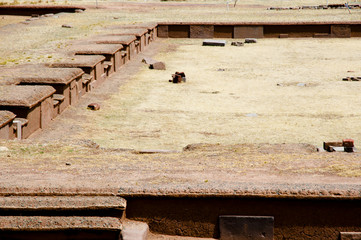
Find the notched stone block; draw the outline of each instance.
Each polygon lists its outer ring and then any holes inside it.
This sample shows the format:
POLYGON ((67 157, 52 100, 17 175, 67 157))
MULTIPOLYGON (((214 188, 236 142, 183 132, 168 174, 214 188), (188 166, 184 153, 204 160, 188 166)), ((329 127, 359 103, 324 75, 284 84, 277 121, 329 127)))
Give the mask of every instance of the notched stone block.
POLYGON ((220 235, 220 240, 273 240, 274 224, 274 217, 270 216, 241 216, 227 215, 223 215, 219 217, 220 235))

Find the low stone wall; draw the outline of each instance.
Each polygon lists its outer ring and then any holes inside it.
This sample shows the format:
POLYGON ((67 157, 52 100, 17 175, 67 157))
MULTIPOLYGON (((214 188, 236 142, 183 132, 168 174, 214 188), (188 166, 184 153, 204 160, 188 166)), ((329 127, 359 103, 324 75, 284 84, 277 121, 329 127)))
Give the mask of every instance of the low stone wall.
POLYGON ((0 15, 17 15, 24 16, 39 15, 50 14, 50 13, 54 14, 62 12, 69 12, 73 13, 77 11, 78 10, 84 11, 85 9, 84 7, 70 6, 43 6, 35 5, 37 6, 25 5, 10 5, 12 6, 2 5, 4 6, 0 6, 0 15))
POLYGON ((253 22, 255 23, 247 22, 238 23, 236 22, 223 23, 201 22, 195 23, 183 22, 170 22, 166 23, 158 23, 158 37, 165 38, 279 38, 290 37, 294 38, 305 37, 331 37, 340 38, 361 37, 361 22, 302 22, 292 23, 288 22, 284 23, 275 22, 271 23, 253 22))

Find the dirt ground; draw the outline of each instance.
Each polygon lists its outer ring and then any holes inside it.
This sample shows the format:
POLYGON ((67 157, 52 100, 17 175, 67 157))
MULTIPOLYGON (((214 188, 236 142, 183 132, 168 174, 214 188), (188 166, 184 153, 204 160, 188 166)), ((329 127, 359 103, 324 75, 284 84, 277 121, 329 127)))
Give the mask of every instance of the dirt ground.
MULTIPOLYGON (((291 188, 296 194, 318 196, 322 195, 359 197, 361 174, 359 153, 317 153, 314 145, 321 145, 323 140, 340 140, 345 137, 356 138, 356 148, 360 138, 358 99, 359 84, 354 82, 343 82, 339 79, 347 74, 359 74, 360 54, 356 52, 358 39, 300 39, 296 40, 262 39, 256 44, 238 48, 228 46, 224 48, 200 48, 200 40, 160 40, 130 64, 126 65, 121 73, 113 75, 102 87, 84 97, 78 106, 71 107, 55 120, 49 128, 20 143, 16 141, 1 142, 0 146, 5 147, 0 153, 0 193, 18 192, 41 193, 68 192, 130 194, 139 193, 168 194, 264 194, 289 195, 291 188), (168 71, 151 71, 140 61, 144 55, 166 61, 168 71), (186 71, 188 82, 182 85, 175 85, 167 82, 172 72, 186 71), (86 110, 87 104, 95 101, 101 103, 101 109, 98 113, 86 110), (143 150, 157 149, 162 151, 154 154, 139 154, 143 150), (198 143, 208 143, 191 147, 192 151, 183 151, 181 147, 198 143), (192 55, 196 51, 199 58, 192 55)), ((280 12, 270 12, 258 1, 241 4, 227 12, 224 4, 158 3, 113 3, 78 14, 61 14, 24 23, 6 25, 0 28, 0 65, 9 66, 25 63, 53 62, 64 56, 64 51, 71 41, 101 33, 106 25, 150 21, 193 21, 210 20, 209 15, 216 16, 211 21, 246 21, 359 20, 360 10, 355 10, 352 15, 343 10, 280 12), (73 25, 73 28, 60 28, 64 23, 73 25)))
MULTIPOLYGON (((151 51, 142 54, 148 56, 155 52, 155 47, 160 51, 153 57, 166 63, 168 69, 164 71, 149 70, 145 64, 139 64, 142 58, 138 58, 139 72, 131 76, 129 81, 119 74, 113 77, 106 88, 111 89, 119 87, 118 91, 114 91, 107 100, 102 102, 102 110, 98 112, 88 111, 84 106, 76 107, 70 111, 69 117, 62 116, 59 124, 39 135, 34 135, 33 139, 48 140, 50 135, 52 139, 61 139, 66 136, 72 139, 90 139, 105 148, 157 149, 178 150, 191 143, 235 144, 240 143, 304 143, 322 146, 323 141, 335 141, 351 137, 357 142, 361 142, 360 121, 361 111, 359 107, 361 85, 357 82, 346 82, 341 79, 350 75, 361 76, 361 54, 353 51, 359 45, 359 39, 328 39, 324 40, 312 39, 262 39, 256 44, 249 44, 243 47, 230 46, 230 40, 226 47, 202 47, 202 40, 163 40, 159 39, 151 51), (172 73, 183 70, 188 78, 185 84, 172 84, 168 82, 172 73)), ((95 95, 103 94, 104 98, 110 94, 107 90, 100 91, 95 95)))

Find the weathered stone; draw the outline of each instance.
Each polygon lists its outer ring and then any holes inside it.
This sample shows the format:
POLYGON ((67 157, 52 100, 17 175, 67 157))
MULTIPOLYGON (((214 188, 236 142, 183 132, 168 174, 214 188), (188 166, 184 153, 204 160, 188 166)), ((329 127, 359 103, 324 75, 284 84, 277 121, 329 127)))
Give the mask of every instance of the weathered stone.
POLYGON ((342 145, 345 147, 352 147, 350 148, 354 147, 354 140, 352 139, 343 139, 342 141, 342 145))
POLYGON ((220 235, 220 240, 273 240, 274 217, 268 216, 240 216, 224 215, 219 217, 220 235))
POLYGON ((345 38, 350 38, 351 36, 351 29, 350 25, 331 25, 331 35, 332 37, 345 38))
POLYGON ((361 240, 361 232, 340 232, 340 240, 361 240))
POLYGON ((244 46, 244 43, 242 42, 232 42, 231 45, 234 46, 244 46))
POLYGON ((149 65, 150 70, 151 69, 160 70, 166 70, 166 67, 164 63, 162 62, 156 62, 149 65))
POLYGON ((147 223, 128 220, 123 223, 123 229, 121 233, 122 235, 122 239, 125 240, 146 240, 149 230, 147 223))
POLYGON ((332 147, 343 147, 342 142, 324 142, 323 144, 323 148, 327 151, 331 152, 333 151, 332 147))
POLYGON ((288 38, 288 34, 281 34, 280 33, 279 38, 288 38))
POLYGON ((331 36, 327 33, 314 33, 313 37, 316 38, 328 38, 331 36))
POLYGON ((245 41, 245 43, 257 43, 257 39, 251 38, 246 38, 245 41))
POLYGON ((62 27, 65 28, 72 28, 72 26, 68 24, 63 24, 62 27))
POLYGON ((263 38, 264 35, 263 30, 263 26, 235 26, 234 29, 234 38, 263 38))
POLYGON ((88 105, 88 109, 95 111, 99 110, 100 109, 100 105, 97 103, 92 103, 88 105))
POLYGON ((205 46, 224 46, 226 45, 226 41, 224 40, 219 40, 207 39, 205 40, 204 40, 202 45, 205 46))
POLYGON ((167 35, 169 35, 168 30, 168 25, 159 25, 158 28, 158 37, 162 38, 166 38, 170 37, 167 35))
POLYGON ((191 25, 190 28, 190 38, 212 38, 214 35, 214 26, 212 25, 191 25))
POLYGON ((172 74, 172 80, 169 80, 169 82, 178 83, 186 82, 186 77, 184 73, 185 72, 175 72, 175 74, 172 74))

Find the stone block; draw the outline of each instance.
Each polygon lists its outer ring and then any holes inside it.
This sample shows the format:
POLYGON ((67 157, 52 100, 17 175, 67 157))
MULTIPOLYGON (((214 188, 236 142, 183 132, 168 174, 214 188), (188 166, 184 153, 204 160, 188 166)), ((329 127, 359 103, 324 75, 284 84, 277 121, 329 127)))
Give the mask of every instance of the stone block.
POLYGON ((351 36, 351 29, 350 25, 331 25, 331 35, 332 37, 343 38, 350 38, 351 36))
POLYGON ((158 32, 157 36, 161 38, 168 38, 168 25, 160 25, 159 27, 158 25, 157 34, 158 32))
POLYGON ((340 232, 340 240, 361 240, 361 232, 340 232))
POLYGON ((151 69, 160 70, 166 70, 166 67, 164 63, 162 62, 156 62, 149 65, 150 70, 151 69))
POLYGON ((343 139, 342 141, 342 145, 346 148, 350 148, 354 147, 354 140, 352 139, 343 139))
POLYGON ((219 217, 220 233, 220 240, 273 240, 274 217, 268 216, 242 216, 224 215, 219 217))
POLYGON ((214 38, 233 38, 233 36, 234 26, 222 25, 217 25, 219 26, 214 26, 214 38))
POLYGON ((189 38, 190 34, 190 26, 188 25, 169 25, 168 28, 168 37, 171 38, 189 38))
POLYGON ((324 142, 323 145, 323 147, 325 150, 330 152, 333 151, 332 147, 343 147, 342 144, 342 142, 324 142))
POLYGON ((314 33, 313 37, 316 38, 328 38, 331 36, 327 33, 314 33))
POLYGON ((202 45, 205 46, 225 46, 226 42, 225 40, 217 40, 211 39, 207 39, 205 40, 204 40, 202 45))
POLYGON ((251 38, 246 38, 245 41, 245 43, 257 43, 257 39, 251 38))
POLYGON ((87 108, 94 111, 100 110, 100 104, 96 103, 92 103, 90 104, 89 104, 87 108))
POLYGON ((212 25, 191 25, 190 28, 190 38, 213 38, 214 34, 214 26, 212 25))
POLYGON ((148 235, 149 229, 149 228, 147 224, 143 222, 133 221, 128 220, 123 223, 123 229, 121 233, 122 235, 122 239, 125 240, 146 240, 148 235))
POLYGON ((263 38, 263 26, 235 26, 234 29, 234 38, 263 38))
POLYGON ((242 42, 232 42, 231 45, 234 46, 239 46, 237 47, 241 46, 244 46, 244 43, 242 42))

